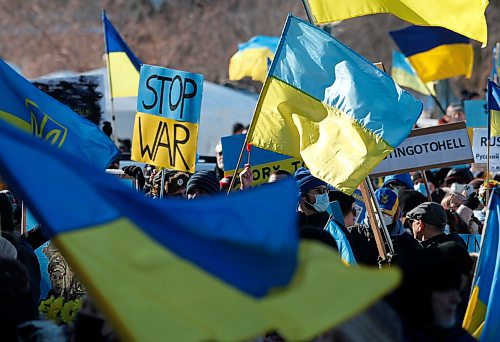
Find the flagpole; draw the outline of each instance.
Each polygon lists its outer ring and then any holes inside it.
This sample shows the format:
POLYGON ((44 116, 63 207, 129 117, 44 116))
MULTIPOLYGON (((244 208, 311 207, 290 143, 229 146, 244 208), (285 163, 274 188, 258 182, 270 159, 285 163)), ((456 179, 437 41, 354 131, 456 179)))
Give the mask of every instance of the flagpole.
POLYGON ((486 97, 488 114, 488 119, 487 140, 487 156, 486 189, 486 203, 489 204, 489 193, 490 171, 490 159, 491 127, 491 115, 489 99, 490 88, 489 83, 489 77, 487 80, 487 93, 486 97))
POLYGON ((416 72, 417 77, 422 81, 422 83, 427 91, 428 91, 429 95, 432 97, 436 104, 444 115, 446 115, 446 112, 442 105, 439 101, 436 96, 432 94, 426 83, 421 80, 417 73, 416 72))
POLYGON ((109 86, 111 105, 112 123, 111 122, 113 133, 113 140, 115 144, 117 143, 117 139, 115 127, 116 125, 115 121, 114 100, 113 96, 112 85, 110 69, 110 63, 108 49, 108 45, 107 38, 106 29, 104 21, 104 17, 106 16, 106 13, 104 9, 102 12, 103 29, 105 46, 105 50, 107 69, 108 80, 109 86))

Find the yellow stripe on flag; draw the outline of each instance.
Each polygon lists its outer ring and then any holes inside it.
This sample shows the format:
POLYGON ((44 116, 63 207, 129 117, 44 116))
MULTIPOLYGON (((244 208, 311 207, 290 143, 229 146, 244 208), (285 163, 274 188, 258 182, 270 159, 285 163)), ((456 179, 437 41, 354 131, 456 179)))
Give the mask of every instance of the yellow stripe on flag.
POLYGON ((423 82, 427 82, 450 78, 460 75, 464 75, 468 78, 471 78, 473 63, 473 49, 471 44, 448 44, 442 45, 427 51, 413 55, 408 58, 419 77, 423 82))
POLYGON ((26 132, 30 132, 31 131, 31 127, 30 123, 23 120, 17 116, 11 114, 0 110, 0 120, 2 120, 26 132))
POLYGON ((255 48, 239 51, 231 57, 229 65, 229 79, 233 81, 242 79, 245 77, 250 77, 254 80, 264 83, 268 70, 268 59, 272 61, 275 52, 271 52, 267 46, 263 48, 255 48))
POLYGON ((338 189, 347 193, 352 193, 364 178, 379 162, 381 157, 389 154, 394 149, 381 138, 368 130, 363 128, 352 118, 333 107, 319 101, 299 90, 271 76, 267 80, 261 95, 261 101, 256 109, 255 126, 253 131, 249 133, 253 145, 297 158, 303 160, 310 169, 316 171, 315 176, 329 183, 338 189), (329 171, 333 169, 339 171, 334 175, 329 171), (329 151, 327 159, 324 151, 329 151))
POLYGON ((146 235, 127 219, 119 219, 108 224, 62 233, 55 238, 55 242, 96 301, 122 339, 127 340, 154 341, 165 339, 174 341, 215 340, 228 341, 249 340, 275 329, 288 340, 308 340, 359 313, 396 286, 400 279, 400 273, 395 269, 380 270, 366 267, 346 268, 337 254, 327 247, 314 242, 305 241, 301 243, 298 268, 288 288, 278 289, 266 297, 256 299, 241 292, 167 250, 146 235))
POLYGON ((480 338, 480 333, 484 324, 487 310, 487 306, 478 298, 479 292, 479 287, 475 286, 471 295, 465 315, 463 324, 463 328, 476 338, 480 338))
POLYGON ((108 66, 110 74, 111 82, 112 97, 133 97, 138 95, 139 73, 130 60, 125 52, 111 52, 109 55, 109 66, 108 66))
POLYGON ((490 110, 491 120, 491 136, 500 136, 500 111, 494 110, 490 110))

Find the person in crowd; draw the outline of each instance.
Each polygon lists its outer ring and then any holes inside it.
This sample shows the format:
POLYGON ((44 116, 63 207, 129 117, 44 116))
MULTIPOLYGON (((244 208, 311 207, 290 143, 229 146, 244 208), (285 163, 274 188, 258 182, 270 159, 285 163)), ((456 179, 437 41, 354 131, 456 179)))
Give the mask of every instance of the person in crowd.
POLYGON ((146 179, 143 171, 140 166, 134 165, 130 165, 123 167, 122 170, 127 175, 136 179, 137 189, 143 191, 145 186, 146 179))
POLYGON ((222 143, 219 141, 215 148, 216 158, 216 164, 214 170, 217 179, 221 180, 224 176, 224 162, 222 148, 222 143))
MULTIPOLYGON (((417 171, 412 174, 412 180, 414 185, 413 188, 418 191, 422 193, 423 195, 427 196, 427 189, 425 185, 425 182, 422 171, 417 171)), ((436 188, 434 182, 432 178, 433 178, 431 173, 426 171, 425 174, 427 178, 428 182, 427 183, 428 189, 430 193, 434 192, 436 188)))
POLYGON ((385 177, 384 180, 382 187, 386 187, 397 192, 400 188, 403 188, 407 190, 414 189, 414 187, 412 179, 409 173, 405 173, 401 174, 391 175, 385 177))
POLYGON ((400 219, 401 217, 401 209, 400 209, 398 196, 394 191, 387 188, 382 188, 375 191, 375 197, 379 205, 394 248, 395 255, 392 260, 393 263, 398 263, 410 254, 421 248, 420 244, 408 233, 405 230, 403 224, 400 219))
POLYGON ((23 265, 18 261, 11 258, 0 257, 0 329, 1 339, 5 341, 17 341, 17 327, 21 324, 30 321, 39 319, 37 303, 34 299, 30 287, 30 281, 28 273, 23 265))
POLYGON ((102 130, 111 140, 113 132, 113 131, 112 127, 111 122, 107 121, 104 121, 102 126, 102 130))
POLYGON ((201 197, 210 196, 215 195, 220 193, 220 187, 219 180, 213 171, 207 171, 199 171, 192 175, 188 181, 186 187, 186 198, 189 200, 197 199, 201 197))
POLYGON ((285 170, 276 170, 271 173, 268 180, 268 183, 273 183, 281 180, 292 176, 291 173, 285 170))
POLYGON ((464 106, 460 103, 453 103, 455 104, 451 104, 447 107, 445 115, 438 120, 438 125, 440 125, 457 122, 464 121, 465 121, 465 115, 464 106))
POLYGON ((185 194, 187 183, 190 177, 187 173, 179 171, 171 170, 165 171, 164 192, 164 197, 185 197, 185 194))
POLYGON ((234 124, 233 127, 232 132, 233 130, 233 135, 242 134, 245 129, 245 126, 242 124, 238 122, 234 124))
POLYGON ((310 171, 302 166, 295 172, 294 176, 298 189, 299 194, 297 211, 299 216, 299 226, 305 226, 307 225, 316 227, 323 230, 329 218, 327 210, 329 206, 328 186, 327 183, 311 175, 310 171))
MULTIPOLYGON (((403 340, 408 341, 475 341, 461 326, 461 320, 458 313, 459 306, 462 301, 461 293, 463 285, 462 268, 458 263, 455 254, 457 250, 455 242, 448 242, 433 247, 419 250, 402 262, 403 278, 401 286, 389 297, 389 301, 400 315, 403 325, 403 340), (453 244, 456 247, 448 248, 449 244, 453 244)), ((460 251, 466 254, 465 250, 460 251)))
POLYGON ((451 187, 453 183, 463 184, 467 184, 473 180, 474 178, 472 173, 468 168, 464 167, 457 167, 449 170, 444 180, 445 186, 447 187, 451 187))
POLYGON ((419 205, 423 203, 428 201, 426 196, 420 192, 415 190, 400 189, 398 192, 398 197, 401 214, 402 218, 404 219, 407 213, 419 205))
POLYGON ((454 241, 460 244, 465 250, 466 248, 465 242, 455 233, 445 234, 445 226, 447 222, 447 216, 443 207, 437 203, 431 202, 424 202, 412 210, 407 214, 407 218, 411 227, 415 239, 420 242, 425 249, 434 246, 438 246, 443 243, 450 241, 454 241))

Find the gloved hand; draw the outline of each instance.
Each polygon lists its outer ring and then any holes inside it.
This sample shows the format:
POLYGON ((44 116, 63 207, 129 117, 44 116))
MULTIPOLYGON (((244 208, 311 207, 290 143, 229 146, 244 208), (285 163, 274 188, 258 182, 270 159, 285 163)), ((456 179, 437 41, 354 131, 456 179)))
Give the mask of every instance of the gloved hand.
POLYGON ((476 192, 474 192, 472 193, 466 197, 466 199, 463 204, 472 210, 476 210, 478 207, 480 203, 479 199, 476 192))
POLYGON ((145 184, 145 180, 142 169, 138 166, 134 165, 129 165, 122 168, 122 170, 128 175, 135 178, 137 182, 138 188, 142 190, 145 184))

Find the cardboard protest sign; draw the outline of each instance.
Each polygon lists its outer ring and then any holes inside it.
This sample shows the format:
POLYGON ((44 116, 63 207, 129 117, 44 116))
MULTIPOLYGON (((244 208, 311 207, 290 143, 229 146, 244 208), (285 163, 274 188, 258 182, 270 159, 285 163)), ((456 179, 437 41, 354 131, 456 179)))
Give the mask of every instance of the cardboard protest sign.
POLYGON ((481 235, 479 234, 459 234, 460 236, 465 242, 469 253, 479 253, 480 249, 481 239, 481 235))
POLYGON ((93 122, 94 124, 99 125, 102 119, 105 108, 104 85, 104 80, 102 75, 82 75, 80 76, 50 78, 43 78, 32 81, 32 84, 60 102, 66 105, 78 114, 93 122))
POLYGON ((372 172, 369 176, 378 177, 393 174, 417 170, 422 170, 448 166, 472 163, 474 160, 467 130, 463 122, 459 122, 450 124, 418 129, 414 129, 408 138, 382 161, 372 172))
POLYGON ((135 119, 131 155, 131 160, 145 162, 156 166, 193 173, 195 172, 197 143, 203 85, 203 75, 148 65, 143 65, 141 69, 137 102, 137 114, 135 119))
MULTIPOLYGON (((250 165, 252 166, 253 180, 253 185, 259 185, 267 182, 272 172, 279 170, 284 170, 289 172, 293 175, 298 168, 304 166, 303 161, 292 157, 263 149, 251 145, 250 160, 250 165)), ((224 163, 224 173, 226 176, 234 174, 238 159, 245 140, 246 134, 240 134, 221 138, 224 163)), ((245 149, 240 170, 248 160, 248 151, 245 149)))
MULTIPOLYGON (((487 128, 473 128, 473 132, 472 149, 474 157, 474 162, 480 164, 486 164, 487 162, 488 131, 487 128)), ((491 137, 489 141, 490 147, 490 171, 500 171, 500 137, 491 137)))

